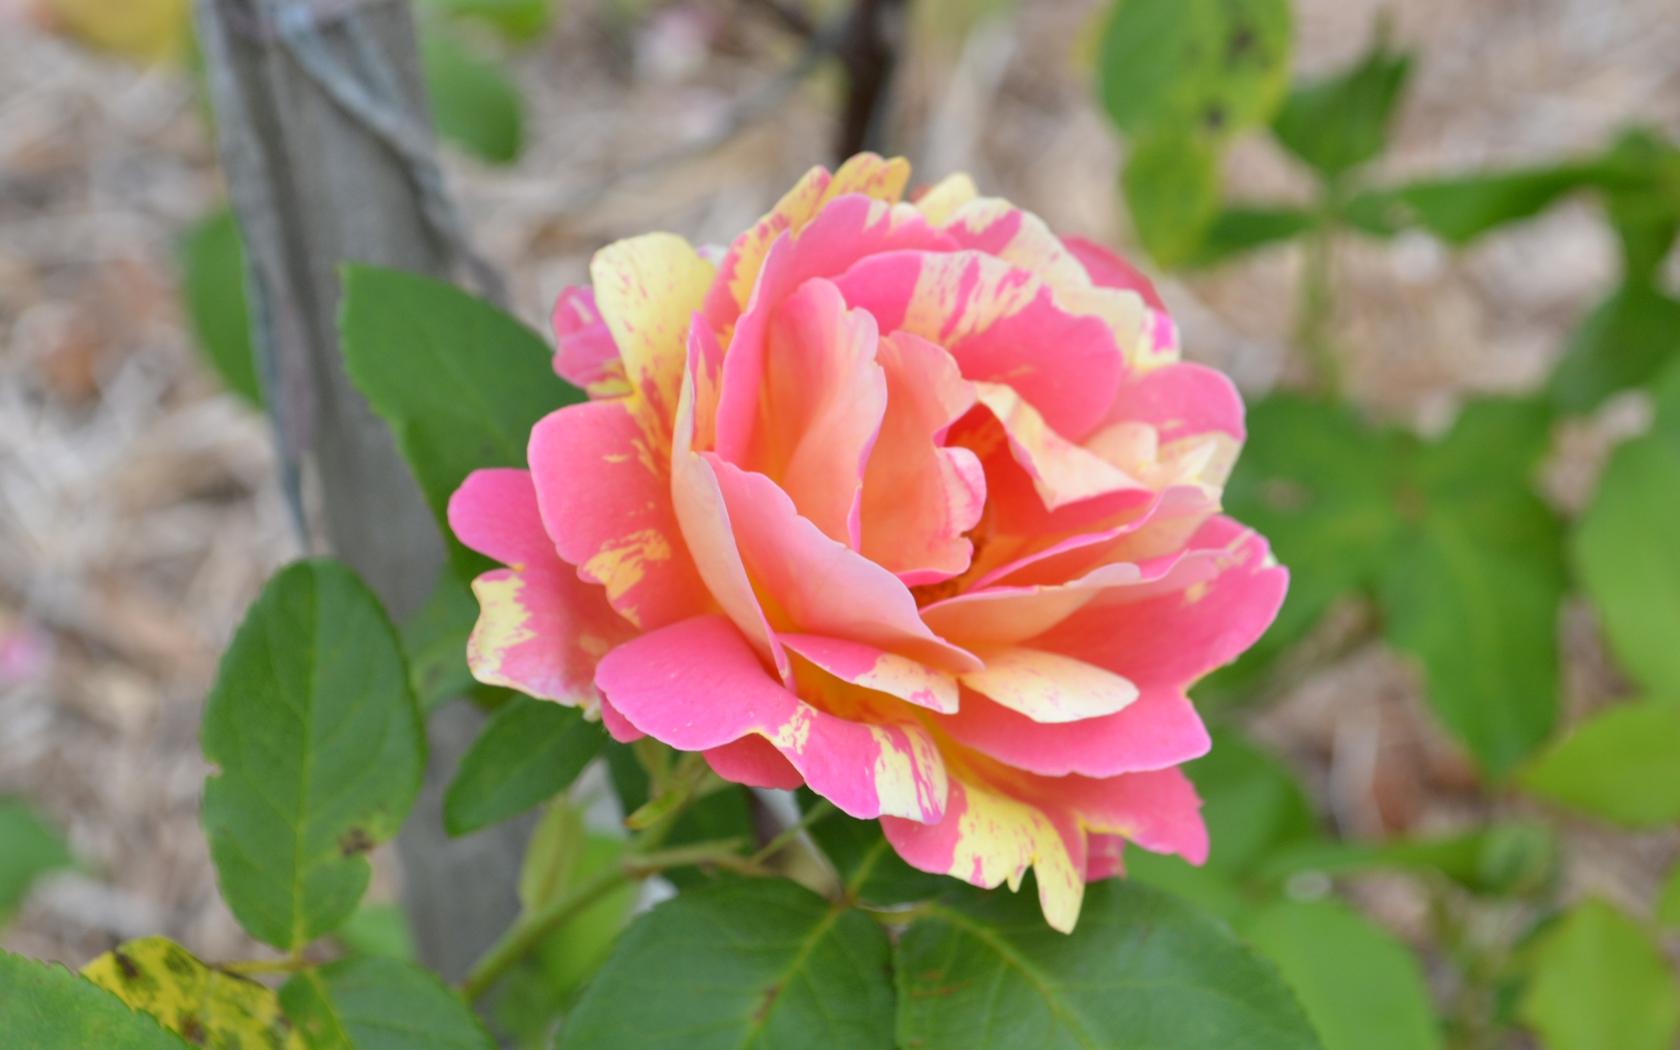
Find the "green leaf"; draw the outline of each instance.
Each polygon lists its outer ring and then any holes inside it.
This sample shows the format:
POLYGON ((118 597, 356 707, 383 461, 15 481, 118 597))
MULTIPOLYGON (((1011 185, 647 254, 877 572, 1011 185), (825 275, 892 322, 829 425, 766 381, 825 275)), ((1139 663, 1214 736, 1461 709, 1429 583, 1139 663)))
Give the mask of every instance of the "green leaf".
POLYGON ((1227 136, 1267 121, 1282 100, 1288 83, 1292 27, 1288 0, 1118 0, 1104 30, 1099 51, 1099 93, 1109 115, 1124 132, 1135 135, 1169 129, 1175 132, 1227 136))
POLYGON ((1670 929, 1680 928, 1680 861, 1676 861, 1671 867, 1660 889, 1655 906, 1655 916, 1659 924, 1670 929))
POLYGON ((1541 1036, 1546 1046, 1566 1050, 1671 1050, 1680 1027, 1680 987, 1651 938, 1629 918, 1603 901, 1588 900, 1573 908, 1535 944, 1532 979, 1518 1008, 1521 1020, 1541 1036))
POLYGON ((1327 1050, 1434 1050, 1442 1044, 1423 972, 1413 954, 1376 925, 1339 901, 1324 900, 1312 902, 1280 902, 1265 909, 1245 928, 1246 938, 1275 964, 1298 996, 1327 1050))
POLYGON ((83 975, 128 1005, 147 1014, 194 1045, 220 1050, 304 1050, 304 1045, 282 1013, 275 991, 261 984, 212 969, 170 939, 156 936, 130 941, 96 958, 82 969, 83 975))
POLYGON ((1233 928, 1245 921, 1254 908, 1249 895, 1245 892, 1235 872, 1206 866, 1193 866, 1178 856, 1150 853, 1143 850, 1130 850, 1125 857, 1125 877, 1130 881, 1166 891, 1233 928))
POLYGON ((1296 84, 1272 122, 1273 131, 1281 143, 1328 182, 1334 182, 1350 170, 1378 156, 1385 146, 1392 113, 1409 75, 1412 60, 1407 55, 1391 52, 1381 40, 1353 66, 1326 77, 1296 84))
POLYGON ((1231 733, 1218 732, 1207 755, 1183 766, 1204 802, 1203 814, 1211 845, 1207 867, 1231 873, 1245 873, 1277 848, 1318 837, 1317 821, 1304 792, 1286 766, 1231 733))
POLYGON ((449 16, 471 18, 491 26, 510 38, 522 41, 532 39, 542 34, 552 22, 553 13, 551 0, 425 0, 425 5, 449 16))
POLYGON ((1657 272, 1680 232, 1680 150, 1650 131, 1634 129, 1624 133, 1606 154, 1606 165, 1625 167, 1631 175, 1630 184, 1611 187, 1606 204, 1609 217, 1621 243, 1625 281, 1654 285, 1657 272))
MULTIPOLYGON (((665 838, 666 847, 729 839, 751 840, 755 830, 752 811, 745 789, 734 784, 706 794, 689 804, 665 838)), ((605 754, 609 776, 624 813, 633 813, 650 801, 647 775, 629 747, 615 744, 607 747, 605 754)), ((662 876, 682 890, 709 880, 692 866, 663 871, 662 876)))
POLYGON ((810 1046, 883 1047, 892 1045, 893 1007, 888 938, 879 925, 859 912, 837 908, 804 888, 783 880, 727 880, 677 895, 640 918, 628 929, 562 1029, 557 1050, 630 1047, 640 1050, 810 1046))
POLYGON ((1570 337, 1569 344, 1549 383, 1553 402, 1568 412, 1587 412, 1597 407, 1606 397, 1625 388, 1645 384, 1671 362, 1680 361, 1680 301, 1641 280, 1624 283, 1588 313, 1570 337))
POLYGON ((93 983, 61 967, 0 951, 0 1029, 10 1046, 39 1050, 183 1050, 188 1044, 160 1026, 154 1018, 134 1010, 93 983))
POLYGON ((292 977, 280 990, 281 1003, 314 1050, 493 1050, 494 1043, 467 1005, 432 973, 398 960, 374 957, 344 959, 292 977))
POLYGON ((370 903, 364 902, 336 932, 335 937, 348 953, 383 957, 412 962, 418 959, 418 951, 414 936, 406 914, 399 905, 392 903, 370 903))
POLYGON ((444 573, 439 579, 424 605, 401 625, 401 637, 410 672, 411 683, 424 713, 429 713, 445 702, 488 687, 481 686, 473 679, 466 661, 467 640, 479 614, 479 607, 468 586, 454 574, 444 573))
POLYGON ((1313 227, 1315 219, 1310 212, 1300 208, 1233 206, 1218 212, 1207 227, 1188 265, 1196 267, 1209 267, 1223 263, 1235 257, 1278 242, 1295 238, 1313 227))
POLYGON ((1274 395, 1251 406, 1247 418, 1248 440, 1224 495, 1229 512, 1267 537, 1279 561, 1291 569, 1290 591, 1277 620, 1251 657, 1235 666, 1264 659, 1305 635, 1339 596, 1368 586, 1379 574, 1403 524, 1394 510, 1399 468, 1407 452, 1398 436, 1368 426, 1343 407, 1292 395, 1274 395))
MULTIPOLYGON (((874 905, 893 905, 928 899, 949 891, 953 885, 949 877, 922 872, 905 863, 886 840, 878 820, 858 820, 836 811, 811 826, 809 833, 812 839, 834 865, 844 890, 851 899, 874 905)), ((797 795, 801 811, 807 811, 820 800, 809 789, 801 788, 797 795)))
POLYGON ((1218 156, 1212 144, 1204 138, 1165 132, 1137 139, 1121 178, 1127 206, 1139 238, 1154 259, 1163 266, 1175 266, 1193 258, 1218 210, 1219 192, 1218 156))
MULTIPOLYGON (((1659 699, 1680 698, 1680 566, 1680 544, 1675 544, 1675 524, 1680 518, 1680 410, 1680 396, 1670 408, 1660 408, 1657 422, 1649 433, 1616 449, 1602 477, 1597 493, 1574 538, 1573 550, 1583 583, 1598 612, 1612 650, 1626 670, 1659 699)), ((1670 369, 1673 390, 1680 391, 1680 367, 1670 369)))
POLYGON ((1421 181, 1393 189, 1374 191, 1356 196, 1346 208, 1349 221, 1368 232, 1384 234, 1409 226, 1422 226, 1451 243, 1462 245, 1497 227, 1532 217, 1566 194, 1598 183, 1601 171, 1592 163, 1569 163, 1553 167, 1482 173, 1421 181))
POLYGON ((607 738, 599 723, 587 722, 577 709, 516 694, 497 711, 465 754, 444 798, 445 827, 451 835, 462 835, 519 814, 565 789, 604 746, 607 738))
POLYGON ((0 797, 0 925, 20 905, 37 878, 52 871, 72 866, 74 861, 61 835, 21 800, 0 797))
POLYGON ((1279 882, 1302 872, 1312 871, 1332 875, 1388 869, 1442 874, 1474 892, 1508 896, 1531 892, 1548 885, 1557 871, 1558 847, 1555 833, 1542 822, 1516 822, 1496 824, 1461 834, 1428 838, 1387 840, 1382 842, 1308 841, 1287 845, 1269 856, 1256 872, 1262 879, 1279 882))
MULTIPOLYGON (((530 430, 547 413, 584 397, 552 372, 550 351, 540 336, 511 316, 447 284, 399 271, 354 265, 345 268, 341 331, 347 368, 353 381, 388 425, 446 535, 447 500, 469 473, 480 467, 524 467, 530 430)), ((451 541, 451 557, 459 575, 472 576, 489 563, 451 541)))
POLYGON ((933 1050, 1016 1048, 1170 1047, 1174 1050, 1223 1050, 1241 1045, 1279 1050, 1319 1046, 1306 1016, 1275 970, 1213 921, 1162 892, 1118 880, 1089 885, 1076 932, 1066 936, 1046 926, 1032 893, 979 895, 958 905, 936 905, 905 932, 895 950, 899 998, 898 1044, 933 1050))
POLYGON ((1597 713, 1554 744, 1524 771, 1521 781, 1525 789, 1547 799, 1616 823, 1634 826, 1658 826, 1680 820, 1680 704, 1649 702, 1619 705, 1597 713))
POLYGON ((1381 592, 1389 642, 1414 657, 1422 664, 1429 703, 1448 730, 1471 750, 1483 768, 1496 777, 1505 775, 1548 735, 1555 719, 1557 702, 1557 610, 1565 589, 1561 575, 1548 565, 1538 565, 1478 543, 1464 525, 1446 513, 1430 519, 1422 532, 1397 552, 1381 592))
POLYGON ((245 260, 240 233, 232 211, 225 207, 199 221, 182 238, 178 250, 183 295, 187 313, 203 355, 227 388, 259 408, 264 400, 250 334, 245 278, 245 260))
POLYGON ((473 53, 448 33, 425 32, 421 41, 421 62, 435 126, 440 135, 483 160, 500 165, 516 160, 523 146, 523 105, 517 88, 494 63, 473 53))
POLYGON ((1388 640, 1421 663, 1432 709, 1491 775, 1504 776, 1549 734, 1556 717, 1558 678, 1557 617, 1565 586, 1560 526, 1551 510, 1532 493, 1529 478, 1549 439, 1549 413, 1535 401, 1491 400, 1468 405, 1446 438, 1420 451, 1414 477, 1399 493, 1400 510, 1418 522, 1391 556, 1380 590, 1388 640))
POLYGON ((272 578, 249 612, 224 657, 203 718, 204 756, 221 770, 206 780, 203 819, 223 895, 240 924, 255 937, 282 949, 298 949, 342 924, 356 908, 371 874, 365 853, 395 834, 417 793, 424 763, 424 736, 396 634, 375 597, 347 568, 327 560, 293 563, 272 578))

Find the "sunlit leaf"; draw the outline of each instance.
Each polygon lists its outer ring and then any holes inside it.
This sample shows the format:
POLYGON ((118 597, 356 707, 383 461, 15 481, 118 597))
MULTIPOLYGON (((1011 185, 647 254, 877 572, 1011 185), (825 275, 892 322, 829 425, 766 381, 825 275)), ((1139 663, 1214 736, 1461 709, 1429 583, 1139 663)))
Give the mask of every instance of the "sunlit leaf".
POLYGON ((1243 930, 1245 937, 1277 966, 1299 998, 1327 1050, 1434 1050, 1442 1045, 1422 968, 1411 952, 1385 931, 1341 902, 1323 900, 1310 902, 1278 902, 1258 914, 1243 930))
POLYGON ((1595 714, 1545 751, 1524 771, 1521 784, 1536 795, 1604 819, 1632 826, 1658 826, 1680 821, 1680 704, 1647 702, 1618 705, 1595 714))
POLYGON ((1218 155, 1207 138, 1162 131, 1136 140, 1121 179, 1131 220, 1141 242, 1159 264, 1171 267, 1185 262, 1195 254, 1217 212, 1219 200, 1218 155))
POLYGON ((1561 408, 1576 412, 1591 411, 1609 395, 1647 382, 1669 364, 1680 361, 1680 302, 1654 285, 1638 280, 1624 283, 1590 311, 1575 330, 1549 384, 1553 400, 1561 408))
POLYGON ((1104 30, 1099 53, 1099 91, 1106 110, 1120 128, 1133 136, 1155 131, 1226 136, 1267 121, 1281 101, 1288 83, 1291 34, 1290 6, 1286 0, 1118 0, 1104 30))
POLYGON ((1602 900, 1588 900, 1571 909, 1534 947, 1532 977, 1518 1009, 1522 1021, 1540 1035, 1546 1046, 1574 1050, 1672 1050, 1680 1025, 1680 984, 1650 937, 1638 924, 1602 900))
POLYGON ((1585 586, 1594 603, 1611 646, 1622 665, 1658 700, 1680 700, 1680 565, 1680 545, 1675 542, 1676 523, 1680 518, 1680 411, 1680 365, 1668 370, 1656 422, 1649 433, 1616 449, 1603 475, 1597 493, 1574 538, 1574 553, 1585 586))

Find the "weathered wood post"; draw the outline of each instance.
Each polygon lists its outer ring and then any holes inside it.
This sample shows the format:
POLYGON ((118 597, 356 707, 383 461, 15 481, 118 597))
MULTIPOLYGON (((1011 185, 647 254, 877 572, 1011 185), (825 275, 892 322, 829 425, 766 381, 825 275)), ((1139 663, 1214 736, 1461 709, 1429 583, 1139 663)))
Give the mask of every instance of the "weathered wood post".
MULTIPOLYGON (((338 347, 339 266, 349 261, 389 266, 444 279, 456 277, 472 258, 456 228, 434 159, 411 11, 401 0, 196 0, 225 176, 246 249, 253 334, 294 511, 307 536, 324 535, 332 550, 357 570, 399 619, 421 605, 441 566, 443 550, 434 522, 388 431, 349 382, 338 347)), ((456 842, 445 837, 440 816, 442 785, 481 720, 468 704, 450 704, 435 713, 428 728, 432 751, 425 790, 398 844, 404 867, 404 899, 425 960, 451 979, 456 977, 516 914, 516 861, 528 826, 507 826, 456 842)))

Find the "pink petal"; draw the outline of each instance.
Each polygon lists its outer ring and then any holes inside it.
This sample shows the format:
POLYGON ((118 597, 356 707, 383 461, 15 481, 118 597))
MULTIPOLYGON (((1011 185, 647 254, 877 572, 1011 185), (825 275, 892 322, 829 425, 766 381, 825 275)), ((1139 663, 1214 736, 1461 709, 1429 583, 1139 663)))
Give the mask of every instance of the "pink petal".
POLYGON ((1109 324, 1099 317, 1071 312, 1056 304, 1051 288, 1039 276, 979 252, 885 251, 861 260, 835 281, 848 302, 874 313, 883 333, 902 329, 949 349, 967 379, 1008 384, 1041 414, 1051 429, 1071 440, 1081 440, 1100 420, 1112 401, 1124 366, 1121 348, 1109 324))
POLYGON ((821 167, 812 167, 773 209, 730 245, 719 268, 719 278, 706 297, 704 311, 708 324, 720 332, 729 329, 746 308, 771 245, 783 234, 802 230, 829 202, 849 193, 889 203, 897 202, 909 177, 909 166, 902 158, 884 159, 869 152, 852 157, 833 175, 821 167))
POLYGON ((588 286, 569 286, 560 293, 552 313, 552 325, 556 340, 556 350, 553 360, 554 370, 565 380, 597 397, 622 395, 629 390, 616 344, 596 305, 593 290, 588 286))
POLYGON ((724 779, 751 787, 785 790, 792 790, 804 785, 804 778, 766 738, 756 735, 746 735, 728 744, 706 750, 703 755, 707 763, 716 774, 724 779))
POLYGON ((636 413, 667 426, 675 409, 684 369, 688 325, 712 283, 714 268, 680 237, 667 233, 652 233, 616 242, 595 253, 590 270, 597 307, 620 355, 636 413))
POLYGON ((1201 757, 1211 747, 1206 728, 1182 691, 1140 686, 1139 698, 1116 714, 1072 723, 1042 724, 985 699, 977 693, 964 692, 957 713, 940 719, 937 727, 962 744, 1016 768, 1047 776, 1062 776, 1073 772, 1096 778, 1164 768, 1201 757))
POLYGON ((1050 428, 1041 414, 1012 387, 996 383, 975 383, 979 399, 1003 427, 1013 457, 1032 480, 1040 503, 1051 511, 1093 499, 1148 488, 1145 484, 1082 446, 1070 442, 1050 428))
POLYGON ((810 279, 835 276, 873 253, 910 247, 936 248, 949 246, 949 240, 929 227, 916 210, 853 194, 832 200, 799 233, 783 236, 768 245, 747 307, 729 340, 717 412, 715 450, 732 462, 747 463, 761 409, 760 396, 771 323, 784 301, 810 279))
POLYGON ((864 475, 862 498, 862 553, 913 586, 957 576, 969 566, 973 548, 965 534, 977 524, 985 507, 985 478, 978 458, 967 448, 941 446, 947 428, 975 404, 974 385, 963 379, 954 361, 941 347, 902 331, 882 339, 878 356, 887 380, 887 411, 864 475))
POLYGON ((956 711, 958 702, 958 684, 952 675, 929 667, 915 660, 862 643, 820 636, 785 633, 778 636, 785 646, 824 671, 845 682, 894 696, 921 707, 944 713, 956 711))
POLYGON ((1046 794, 1072 807, 1086 827, 1103 833, 1118 834, 1153 852, 1175 854, 1196 865, 1204 864, 1208 854, 1208 833, 1200 813, 1201 801, 1193 785, 1179 767, 1099 779, 1078 776, 1038 780, 1046 794))
POLYGON ((1158 311, 1165 311, 1165 306, 1151 281, 1139 270, 1110 250, 1088 239, 1076 236, 1062 237, 1063 245, 1082 263, 1092 282, 1100 286, 1139 292, 1149 306, 1158 311))
POLYGON ((948 670, 963 671, 978 665, 972 656, 935 635, 922 621, 910 591, 893 574, 823 534, 812 522, 800 516, 787 495, 765 476, 744 471, 711 453, 704 456, 719 486, 747 574, 768 606, 778 611, 777 629, 861 642, 948 670))
POLYGON ((1016 890, 1030 867, 1035 872, 1041 907, 1051 927, 1069 933, 1076 923, 1083 897, 1086 865, 1084 834, 1064 809, 1053 813, 978 780, 954 777, 950 781, 948 802, 941 820, 919 823, 887 817, 880 821, 887 840, 907 863, 920 870, 954 876, 985 889, 1007 883, 1016 890))
POLYGON ((560 556, 577 566, 581 578, 604 585, 609 603, 641 628, 657 627, 705 610, 711 605, 676 521, 670 497, 668 454, 633 414, 627 401, 616 399, 569 406, 547 415, 532 431, 528 453, 544 523, 560 556))
POLYGON ((725 371, 728 381, 756 385, 757 420, 753 437, 736 462, 742 468, 762 473, 778 481, 802 514, 833 539, 857 547, 864 466, 875 443, 887 405, 887 381, 876 359, 877 333, 873 317, 862 311, 849 311, 831 282, 819 278, 807 281, 778 305, 771 320, 761 376, 725 371))
POLYGON ((482 574, 472 584, 482 611, 468 643, 467 661, 476 679, 488 684, 508 686, 535 697, 591 708, 597 700, 592 681, 597 660, 612 646, 630 634, 629 626, 608 606, 601 588, 584 582, 556 556, 542 528, 530 475, 518 469, 498 469, 473 472, 451 498, 448 512, 451 529, 468 546, 511 566, 482 574))
MULTIPOLYGON (((804 702, 767 674, 754 651, 727 620, 707 615, 642 635, 613 650, 600 662, 595 682, 617 710, 640 731, 683 751, 710 751, 754 734, 764 738, 795 768, 811 788, 851 816, 866 819, 888 814, 922 822, 938 819, 945 807, 947 784, 943 760, 927 732, 914 724, 872 725, 840 719, 804 702)), ((723 760, 729 769, 741 771, 742 756, 733 752, 723 760)))
POLYGON ((962 684, 1004 707, 1042 723, 1067 723, 1113 714, 1131 704, 1138 696, 1137 687, 1122 677, 1092 664, 1061 654, 1023 647, 1015 647, 982 654, 986 667, 960 676, 962 684))
POLYGON ((1152 685, 1187 687, 1206 673, 1236 658, 1262 635, 1275 617, 1287 587, 1287 571, 1272 563, 1265 540, 1227 518, 1217 517, 1202 526, 1190 546, 1216 553, 1222 566, 1216 577, 1181 589, 1163 590, 1141 601, 1115 602, 1106 595, 1086 606, 1038 639, 1034 644, 1079 657, 1122 674, 1146 688, 1152 685))

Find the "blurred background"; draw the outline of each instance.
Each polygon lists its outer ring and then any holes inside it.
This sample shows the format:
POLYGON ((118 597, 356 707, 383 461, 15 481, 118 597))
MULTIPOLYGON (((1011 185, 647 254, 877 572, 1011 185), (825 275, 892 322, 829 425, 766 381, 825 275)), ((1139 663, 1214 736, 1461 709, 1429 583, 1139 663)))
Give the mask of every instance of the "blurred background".
MULTIPOLYGON (((0 0, 0 800, 0 945, 77 965, 122 939, 163 932, 207 958, 238 956, 247 945, 219 900, 197 814, 204 773, 196 729, 218 652, 269 572, 299 552, 277 481, 269 422, 206 362, 207 342, 240 386, 237 254, 183 0, 0 0)), ((1110 4, 1099 0, 915 0, 892 37, 898 67, 875 111, 870 142, 912 158, 922 182, 959 168, 1067 232, 1123 248, 1156 277, 1192 358, 1225 368, 1254 401, 1274 390, 1335 390, 1360 419, 1430 440, 1446 431, 1469 399, 1540 391, 1624 273, 1624 248, 1593 195, 1555 193, 1484 236, 1457 238, 1427 224, 1285 238, 1215 261, 1130 218, 1121 176, 1142 139, 1097 89, 1110 4)), ((847 5, 789 0, 553 0, 552 4, 432 1, 418 4, 447 180, 475 247, 504 278, 511 307, 538 328, 560 287, 584 280, 591 252, 614 238, 656 227, 719 243, 751 222, 812 163, 833 163, 850 91, 823 33, 847 5)), ((1587 815, 1559 814, 1489 778, 1426 702, 1428 675, 1371 627, 1372 610, 1356 599, 1313 609, 1296 652, 1208 701, 1293 775, 1317 823, 1342 842, 1429 840, 1543 813, 1561 849, 1543 849, 1548 904, 1506 900, 1469 906, 1464 923, 1443 928, 1431 887, 1404 873, 1361 871, 1336 884, 1378 924, 1420 952, 1441 1002, 1461 992, 1442 929, 1501 943, 1535 909, 1596 895, 1644 922, 1680 847, 1671 819, 1628 831, 1587 815)), ((1384 148, 1359 169, 1360 185, 1379 186, 1600 155, 1634 125, 1670 142, 1680 137, 1680 22, 1673 0, 1296 0, 1290 62, 1298 82, 1346 70, 1378 42, 1412 63, 1392 102, 1384 148)), ((1610 450, 1651 425, 1650 398, 1609 388, 1550 429, 1537 489, 1566 523, 1588 507, 1610 450)), ((1570 596, 1559 605, 1556 697, 1566 725, 1640 690, 1607 651, 1593 603, 1570 596)), ((1261 128, 1220 142, 1221 206, 1314 209, 1323 198, 1311 167, 1261 128)), ((1675 343, 1680 321, 1661 308, 1607 338, 1675 343)), ((1664 240, 1649 280, 1671 290, 1680 274, 1664 240)), ((1168 168, 1167 195, 1199 176, 1168 168)), ((383 858, 383 893, 401 875, 383 858)), ((1680 958, 1673 928, 1656 943, 1680 958)))

